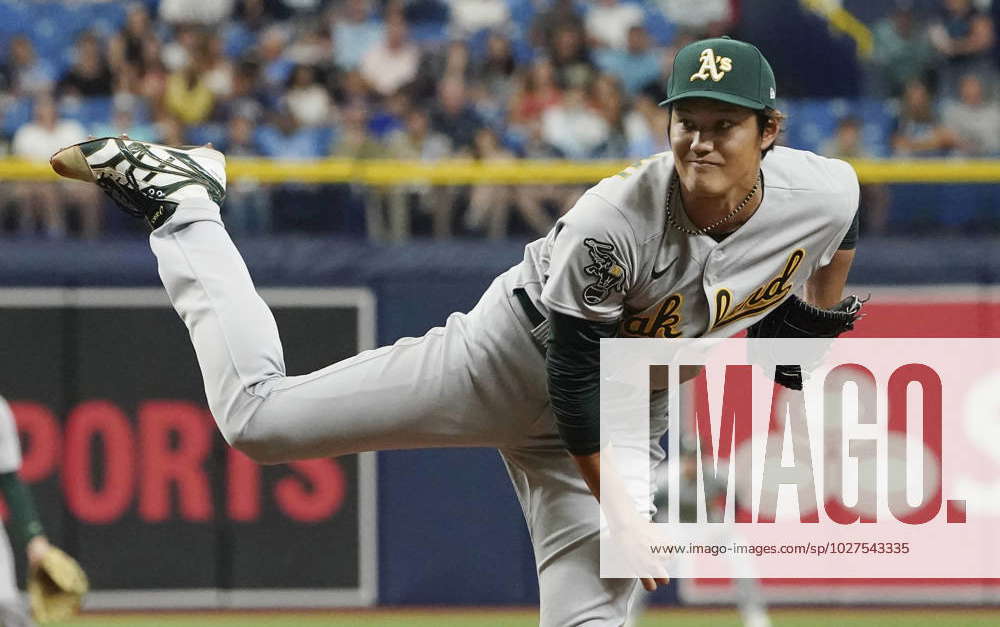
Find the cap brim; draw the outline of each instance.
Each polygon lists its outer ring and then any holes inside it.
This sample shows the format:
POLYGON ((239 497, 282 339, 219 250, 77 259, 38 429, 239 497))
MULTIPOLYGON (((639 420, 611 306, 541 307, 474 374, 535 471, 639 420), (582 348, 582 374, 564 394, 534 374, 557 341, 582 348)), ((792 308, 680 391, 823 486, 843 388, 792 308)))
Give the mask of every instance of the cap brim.
POLYGON ((683 99, 698 98, 704 98, 721 101, 755 110, 762 110, 767 107, 764 103, 740 96, 709 90, 696 90, 692 91, 686 91, 673 97, 667 99, 659 103, 660 107, 683 99))

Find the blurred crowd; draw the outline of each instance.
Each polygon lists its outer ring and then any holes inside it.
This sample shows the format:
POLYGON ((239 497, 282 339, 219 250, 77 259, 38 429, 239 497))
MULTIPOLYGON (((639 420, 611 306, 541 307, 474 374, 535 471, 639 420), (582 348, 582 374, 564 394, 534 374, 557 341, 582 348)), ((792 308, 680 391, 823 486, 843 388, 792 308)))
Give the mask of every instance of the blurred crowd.
MULTIPOLYGON (((739 14, 739 0, 388 0, 161 0, 126 4, 120 20, 104 32, 82 29, 64 57, 39 51, 31 25, 10 35, 0 71, 0 105, 6 110, 2 140, 11 154, 37 160, 88 136, 120 135, 171 144, 212 143, 232 156, 289 159, 386 157, 430 161, 459 157, 485 162, 518 159, 632 159, 665 149, 666 117, 659 107, 675 51, 693 39, 731 32, 739 14)), ((875 50, 870 63, 873 91, 899 103, 891 135, 891 154, 903 156, 997 156, 1000 152, 1000 127, 992 19, 975 0, 941 0, 937 11, 927 14, 902 1, 875 29, 875 50)), ((339 186, 340 200, 364 214, 355 230, 378 239, 403 240, 414 234, 502 236, 543 233, 574 200, 580 188, 559 185, 454 187, 413 184, 382 189, 339 186)), ((82 185, 19 183, 0 193, 0 232, 61 237, 69 233, 96 238, 104 228, 98 193, 82 185)), ((265 188, 249 180, 231 183, 226 220, 236 232, 266 232, 279 227, 273 206, 294 197, 297 204, 322 203, 304 183, 265 188)), ((830 136, 822 138, 822 150, 833 156, 862 157, 870 153, 862 119, 843 116, 830 136)), ((887 192, 869 189, 874 229, 882 228, 877 214, 887 192)))
POLYGON ((997 103, 998 82, 995 58, 996 34, 994 22, 986 8, 990 3, 971 0, 941 0, 939 12, 928 19, 915 10, 912 0, 899 0, 891 14, 874 27, 873 79, 875 93, 898 99, 900 104, 892 141, 893 154, 898 156, 931 157, 951 156, 978 157, 1000 155, 1000 107, 997 103))

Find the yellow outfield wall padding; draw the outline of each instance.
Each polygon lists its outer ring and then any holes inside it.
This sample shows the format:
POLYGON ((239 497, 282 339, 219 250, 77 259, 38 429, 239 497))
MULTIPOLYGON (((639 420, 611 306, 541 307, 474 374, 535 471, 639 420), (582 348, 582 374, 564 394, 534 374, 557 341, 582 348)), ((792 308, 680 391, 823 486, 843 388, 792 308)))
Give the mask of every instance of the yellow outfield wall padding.
MULTIPOLYGON (((300 182, 305 183, 332 183, 345 182, 382 186, 416 182, 442 184, 496 183, 505 184, 587 184, 615 174, 631 164, 625 161, 536 161, 524 160, 505 162, 478 163, 467 160, 450 160, 431 163, 389 160, 361 160, 331 159, 312 161, 279 161, 263 159, 230 159, 228 163, 229 181, 245 179, 266 183, 300 182)), ((852 162, 862 183, 1000 183, 1000 160, 888 160, 858 160, 852 162)), ((1 158, 0 163, 0 180, 10 181, 53 180, 57 178, 46 163, 29 162, 14 158, 1 158)))

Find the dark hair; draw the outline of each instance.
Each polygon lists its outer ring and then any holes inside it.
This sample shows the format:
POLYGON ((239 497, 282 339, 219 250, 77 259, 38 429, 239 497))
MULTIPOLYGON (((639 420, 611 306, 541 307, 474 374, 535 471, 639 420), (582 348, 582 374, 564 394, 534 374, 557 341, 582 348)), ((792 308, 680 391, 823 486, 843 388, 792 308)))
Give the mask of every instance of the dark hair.
MULTIPOLYGON (((787 115, 775 108, 766 107, 762 110, 758 110, 754 111, 757 122, 759 134, 761 138, 768 124, 773 122, 777 126, 778 134, 781 132, 783 123, 787 119, 787 115)), ((776 146, 777 141, 777 136, 774 141, 766 148, 761 151, 761 159, 776 146)), ((666 105, 668 116, 668 122, 672 115, 673 103, 666 105)))
POLYGON ((768 123, 774 123, 777 128, 775 139, 769 146, 761 151, 762 158, 776 146, 777 142, 777 137, 781 132, 785 121, 787 117, 784 113, 777 109, 769 107, 755 113, 758 123, 758 128, 761 138, 768 123))

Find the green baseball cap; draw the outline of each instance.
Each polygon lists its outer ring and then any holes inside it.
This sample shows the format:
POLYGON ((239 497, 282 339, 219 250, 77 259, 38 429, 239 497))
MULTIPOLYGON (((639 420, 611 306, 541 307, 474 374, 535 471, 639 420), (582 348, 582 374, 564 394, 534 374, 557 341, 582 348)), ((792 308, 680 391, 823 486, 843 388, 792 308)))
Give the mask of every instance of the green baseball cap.
POLYGON ((758 48, 752 44, 727 37, 698 40, 680 49, 674 60, 672 73, 668 83, 667 97, 660 106, 683 99, 699 97, 713 99, 757 110, 775 107, 776 85, 773 70, 758 48))

